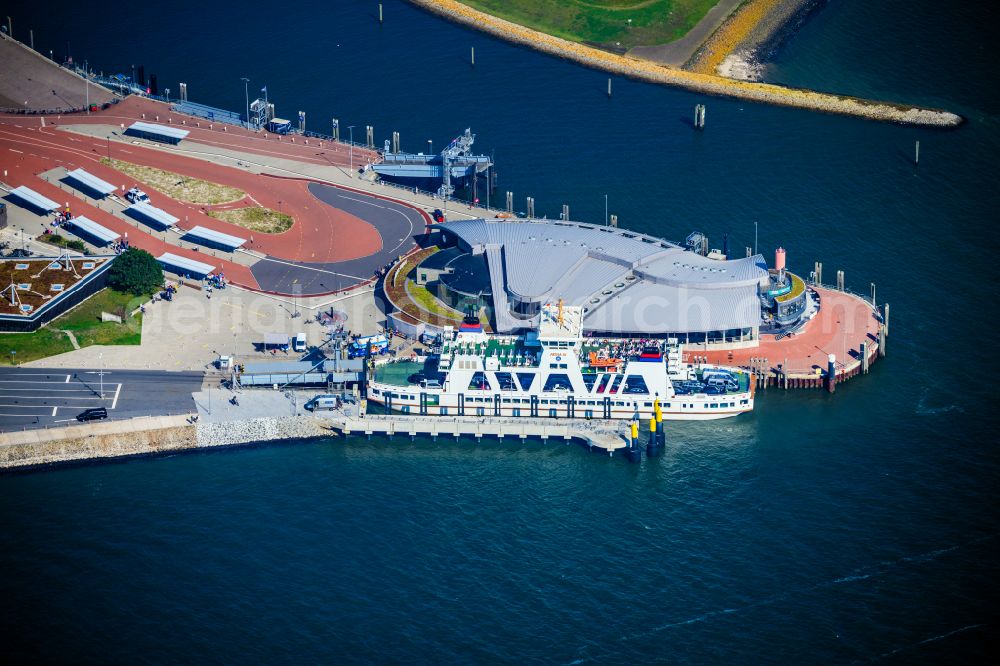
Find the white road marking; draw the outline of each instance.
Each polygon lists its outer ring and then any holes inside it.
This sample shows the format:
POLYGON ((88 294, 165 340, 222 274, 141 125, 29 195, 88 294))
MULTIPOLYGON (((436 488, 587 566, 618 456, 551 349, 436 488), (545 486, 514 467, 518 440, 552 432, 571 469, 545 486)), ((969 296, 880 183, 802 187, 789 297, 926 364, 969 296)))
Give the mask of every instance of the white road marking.
MULTIPOLYGON (((46 405, 33 406, 29 405, 6 405, 0 404, 0 408, 12 408, 35 409, 41 409, 48 410, 50 406, 46 405)), ((92 405, 59 405, 60 407, 74 409, 86 409, 92 407, 92 405)), ((0 413, 0 416, 7 416, 10 414, 0 413)))
POLYGON ((52 415, 53 417, 57 415, 57 411, 58 407, 54 406, 52 411, 52 415))
POLYGON ((23 154, 23 151, 18 150, 11 148, 8 149, 12 152, 23 154))
POLYGON ((0 387, 0 393, 5 392, 13 392, 18 393, 24 391, 47 391, 59 393, 70 393, 74 392, 87 393, 93 393, 89 388, 53 389, 54 388, 10 388, 0 387))
POLYGON ((120 382, 117 386, 114 397, 111 407, 113 410, 116 406, 119 395, 122 385, 120 382))
POLYGON ((0 380, 0 383, 7 383, 30 384, 65 384, 65 381, 44 381, 22 380, 0 380))
POLYGON ((65 383, 69 383, 71 379, 71 375, 68 375, 67 373, 65 383))

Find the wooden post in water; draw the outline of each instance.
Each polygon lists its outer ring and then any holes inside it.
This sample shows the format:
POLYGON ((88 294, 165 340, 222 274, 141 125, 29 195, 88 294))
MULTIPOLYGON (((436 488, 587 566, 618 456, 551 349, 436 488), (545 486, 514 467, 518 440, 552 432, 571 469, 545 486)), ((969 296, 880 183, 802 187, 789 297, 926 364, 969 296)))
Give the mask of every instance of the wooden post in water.
POLYGON ((565 222, 569 220, 569 207, 566 203, 562 207, 562 218, 565 222))
POLYGON ((885 303, 883 306, 884 315, 883 313, 883 326, 885 331, 885 335, 887 338, 889 331, 889 304, 885 303))
POLYGON ((869 370, 867 343, 862 341, 859 348, 861 359, 861 368, 862 374, 868 374, 869 370))
POLYGON ((830 353, 828 357, 827 376, 827 389, 830 394, 835 393, 836 377, 836 368, 835 355, 830 353))
POLYGON ((919 164, 920 150, 920 142, 918 139, 915 144, 915 164, 919 164))
POLYGON ((618 218, 616 214, 612 214, 611 216, 610 214, 610 226, 613 227, 617 228, 618 226, 618 218))
POLYGON ((607 90, 607 94, 608 98, 611 98, 612 94, 612 81, 610 77, 608 79, 607 90))
POLYGON ((379 10, 379 23, 382 24, 383 22, 383 4, 381 3, 380 2, 378 6, 379 10))
POLYGON ((475 46, 471 47, 471 65, 475 67, 475 51, 474 47, 475 46))
POLYGON ((837 290, 843 292, 845 287, 844 270, 837 270, 837 290))
POLYGON ((886 357, 886 327, 884 323, 879 326, 878 339, 879 349, 878 351, 879 357, 886 357))

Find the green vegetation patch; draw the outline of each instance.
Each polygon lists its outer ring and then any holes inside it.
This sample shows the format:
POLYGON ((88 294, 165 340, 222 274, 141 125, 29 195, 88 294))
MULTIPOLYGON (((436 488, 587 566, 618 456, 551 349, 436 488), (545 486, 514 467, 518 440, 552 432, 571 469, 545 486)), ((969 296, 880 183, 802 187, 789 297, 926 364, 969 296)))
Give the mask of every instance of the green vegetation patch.
POLYGON ((406 286, 406 290, 412 301, 425 310, 432 313, 451 320, 461 323, 462 319, 462 314, 449 307, 442 302, 424 286, 418 284, 412 280, 408 280, 406 286))
POLYGON ((116 257, 108 275, 108 285, 120 292, 126 292, 136 296, 141 296, 153 293, 161 287, 164 281, 162 269, 159 263, 149 252, 136 248, 130 248, 123 253, 116 257))
POLYGON ((229 203, 243 199, 247 194, 240 189, 185 176, 156 168, 131 163, 115 159, 102 158, 101 162, 151 187, 177 201, 203 205, 211 205, 229 203))
POLYGON ((208 215, 256 232, 273 234, 285 232, 292 227, 294 221, 291 216, 263 207, 247 207, 228 210, 217 210, 207 211, 208 215))
POLYGON ((572 41, 593 44, 617 50, 672 42, 688 33, 719 0, 459 0, 464 4, 492 15, 536 30, 572 41))
POLYGON ((73 346, 66 334, 50 328, 43 328, 31 333, 8 333, 0 334, 0 363, 6 365, 19 364, 67 352, 73 350, 73 346))
POLYGON ((791 289, 788 293, 775 297, 776 302, 782 303, 790 301, 802 294, 805 290, 805 282, 798 276, 787 271, 786 274, 792 281, 791 289))
POLYGON ((81 252, 86 252, 86 247, 84 242, 78 239, 68 239, 58 234, 42 234, 36 237, 36 240, 50 244, 62 248, 66 248, 81 252))
POLYGON ((0 334, 0 353, 3 364, 11 365, 12 358, 11 351, 17 351, 13 356, 15 363, 19 364, 67 352, 73 350, 73 345, 63 330, 71 331, 81 348, 92 345, 141 345, 142 313, 130 318, 128 314, 148 299, 144 296, 138 297, 128 293, 119 292, 109 288, 99 292, 77 307, 55 319, 46 326, 32 333, 0 334), (101 321, 102 311, 122 317, 122 323, 101 321))

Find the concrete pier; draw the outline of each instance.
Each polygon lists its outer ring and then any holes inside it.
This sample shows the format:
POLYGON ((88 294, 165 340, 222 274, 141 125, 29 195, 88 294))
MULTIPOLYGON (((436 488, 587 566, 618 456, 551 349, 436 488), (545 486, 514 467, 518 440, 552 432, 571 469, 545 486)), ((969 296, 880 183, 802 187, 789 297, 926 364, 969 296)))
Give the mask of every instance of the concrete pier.
POLYGON ((395 414, 391 415, 369 415, 359 418, 333 418, 329 422, 332 429, 344 435, 374 435, 414 437, 418 435, 434 438, 440 436, 465 437, 481 439, 485 436, 501 439, 510 438, 524 440, 530 437, 547 441, 552 440, 568 442, 575 439, 593 450, 605 452, 610 456, 628 447, 626 421, 592 421, 581 419, 512 419, 468 417, 411 416, 395 414))

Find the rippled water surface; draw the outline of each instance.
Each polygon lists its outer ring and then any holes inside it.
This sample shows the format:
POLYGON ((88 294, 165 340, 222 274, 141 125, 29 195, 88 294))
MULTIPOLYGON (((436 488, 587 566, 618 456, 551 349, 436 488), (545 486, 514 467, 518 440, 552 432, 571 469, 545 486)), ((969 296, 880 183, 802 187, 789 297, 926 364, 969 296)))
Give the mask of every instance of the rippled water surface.
POLYGON ((243 2, 239 9, 191 2, 138 6, 111 18, 89 6, 18 8, 14 33, 33 27, 38 48, 71 52, 111 72, 142 62, 166 86, 184 80, 193 100, 241 109, 243 75, 267 89, 283 117, 305 109, 310 128, 373 124, 379 141, 395 129, 413 152, 472 127, 499 165, 500 190, 537 198, 536 211, 556 218, 564 202, 579 220, 603 221, 605 192, 624 226, 676 239, 701 229, 718 245, 727 230, 734 248, 752 245, 755 219, 762 251, 784 245, 792 269, 806 274, 819 259, 828 278, 843 268, 849 285, 893 304, 888 356, 867 376, 825 393, 767 391, 755 414, 721 423, 671 425, 665 457, 635 465, 562 444, 339 440, 148 459, 0 477, 0 620, 9 651, 45 661, 341 661, 629 663, 652 660, 682 663, 928 661, 979 656, 996 622, 997 464, 992 355, 981 350, 996 318, 990 285, 998 246, 996 176, 1000 133, 985 10, 926 2, 830 2, 778 54, 767 75, 778 82, 949 108, 969 118, 958 131, 929 131, 712 98, 616 79, 612 99, 605 97, 606 75, 508 45, 435 19, 401 2, 386 2, 386 24, 377 26, 377 2, 304 3, 272 19, 273 3, 243 2), (688 121, 697 102, 708 104, 706 131, 695 134, 688 121), (921 165, 912 165, 914 141, 921 140, 921 165))

